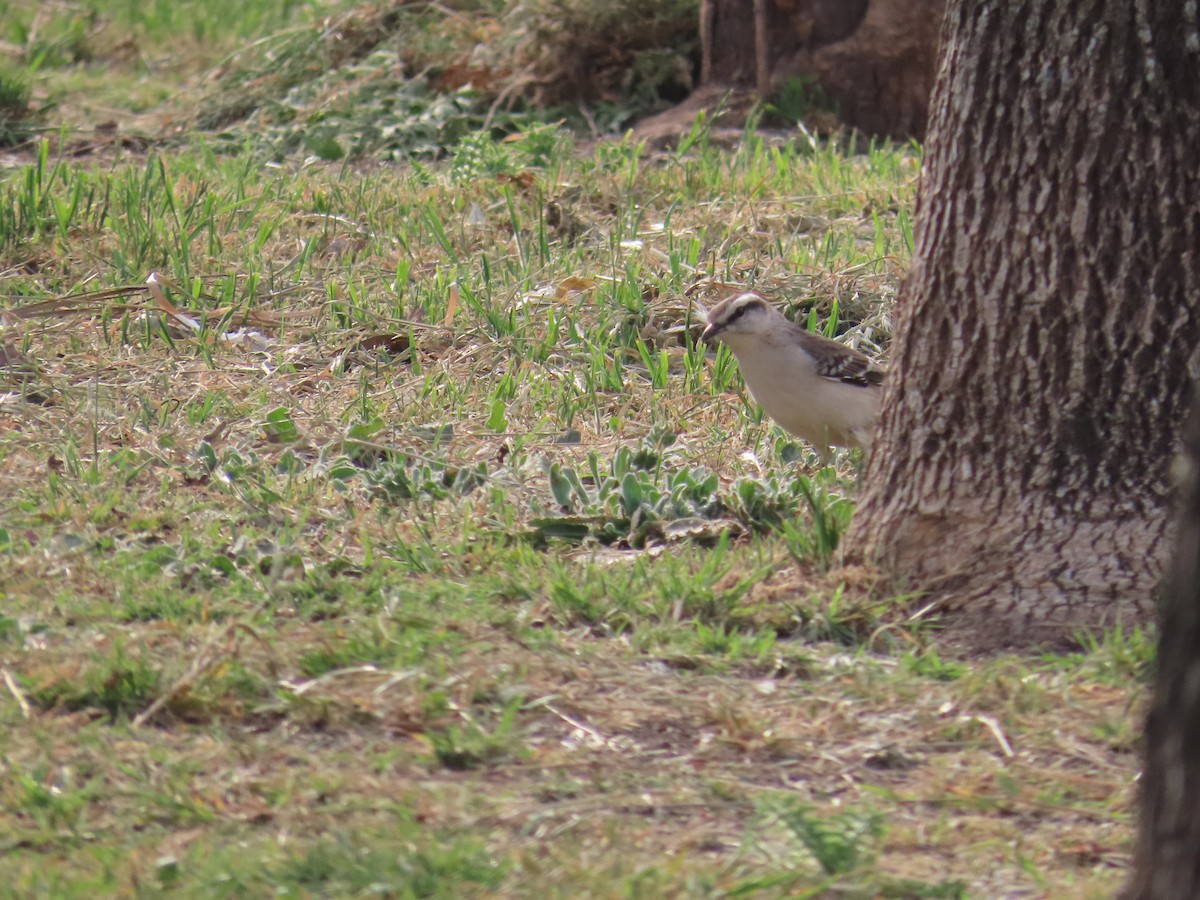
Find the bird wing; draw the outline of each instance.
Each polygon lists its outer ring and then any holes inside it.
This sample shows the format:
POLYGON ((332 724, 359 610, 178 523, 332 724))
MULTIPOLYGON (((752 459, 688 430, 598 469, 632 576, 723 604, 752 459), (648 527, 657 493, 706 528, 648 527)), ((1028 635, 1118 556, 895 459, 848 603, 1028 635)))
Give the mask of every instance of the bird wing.
POLYGON ((852 348, 820 335, 806 333, 809 350, 816 362, 817 373, 822 377, 848 384, 864 387, 881 386, 886 373, 868 357, 852 348))
POLYGON ((846 383, 864 387, 879 386, 883 383, 885 372, 866 358, 845 357, 841 359, 823 362, 818 365, 818 373, 823 377, 846 383))

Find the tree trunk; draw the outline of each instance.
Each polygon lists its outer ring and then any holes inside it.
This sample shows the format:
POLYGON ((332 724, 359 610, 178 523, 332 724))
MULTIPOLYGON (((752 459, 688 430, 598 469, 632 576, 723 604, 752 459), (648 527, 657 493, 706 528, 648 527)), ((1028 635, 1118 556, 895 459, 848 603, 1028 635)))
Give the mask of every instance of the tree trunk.
POLYGON ((1185 448, 1188 455, 1175 557, 1160 617, 1160 639, 1154 701, 1147 725, 1145 762, 1141 783, 1140 830, 1132 880, 1123 896, 1127 900, 1188 900, 1200 896, 1200 397, 1198 393, 1185 434, 1185 448))
POLYGON ((751 85, 764 97, 790 77, 813 77, 835 105, 841 120, 868 133, 920 138, 924 131, 937 54, 937 40, 944 0, 701 0, 702 84, 751 85))
POLYGON ((909 591, 928 592, 962 613, 978 642, 1004 644, 1069 638, 1077 628, 1102 628, 1147 617, 1161 572, 1170 467, 1200 335, 1200 77, 1200 32, 1194 0, 951 0, 917 212, 913 267, 899 297, 897 329, 882 416, 850 541, 870 554, 909 591))

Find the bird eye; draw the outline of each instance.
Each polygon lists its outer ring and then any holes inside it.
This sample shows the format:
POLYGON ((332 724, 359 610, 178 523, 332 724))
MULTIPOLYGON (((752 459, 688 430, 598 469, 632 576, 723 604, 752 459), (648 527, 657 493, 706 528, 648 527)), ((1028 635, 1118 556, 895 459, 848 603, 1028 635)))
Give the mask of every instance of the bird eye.
POLYGON ((745 313, 748 307, 744 305, 737 308, 730 316, 729 321, 734 321, 742 317, 745 313))

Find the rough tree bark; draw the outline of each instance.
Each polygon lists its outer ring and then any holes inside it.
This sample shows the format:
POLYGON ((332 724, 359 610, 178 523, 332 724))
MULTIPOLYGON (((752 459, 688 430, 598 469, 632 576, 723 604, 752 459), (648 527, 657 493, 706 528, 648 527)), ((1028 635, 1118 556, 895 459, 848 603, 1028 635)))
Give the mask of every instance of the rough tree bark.
POLYGON ((1200 392, 1190 414, 1184 440, 1187 459, 1174 561, 1160 616, 1160 636, 1153 704, 1147 724, 1145 762, 1141 783, 1140 829, 1132 879, 1123 896, 1124 900, 1188 900, 1200 896, 1200 392))
POLYGON ((1193 0, 950 0, 918 204, 913 265, 899 299, 898 322, 880 427, 865 477, 864 492, 850 539, 911 590, 930 592, 961 613, 978 641, 997 644, 1064 639, 1081 626, 1098 628, 1148 616, 1160 575, 1168 508, 1168 474, 1200 334, 1200 78, 1200 25, 1193 0))
POLYGON ((938 31, 945 0, 702 0, 701 28, 702 50, 702 85, 753 85, 763 97, 789 77, 814 76, 825 93, 836 103, 841 120, 869 133, 906 137, 923 135, 936 65, 938 31))

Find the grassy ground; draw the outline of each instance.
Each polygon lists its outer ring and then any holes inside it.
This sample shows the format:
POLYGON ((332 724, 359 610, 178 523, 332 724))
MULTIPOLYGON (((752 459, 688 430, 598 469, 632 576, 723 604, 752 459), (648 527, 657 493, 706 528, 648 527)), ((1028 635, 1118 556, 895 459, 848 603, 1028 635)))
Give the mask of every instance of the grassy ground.
MULTIPOLYGON (((912 598, 888 596, 865 573, 840 567, 837 543, 855 503, 856 457, 825 470, 749 405, 731 358, 698 345, 695 307, 745 287, 762 291, 812 326, 885 356, 892 298, 909 259, 910 214, 920 154, 912 147, 830 147, 796 133, 715 134, 701 124, 676 152, 652 153, 620 138, 584 146, 563 129, 512 113, 498 142, 472 100, 450 110, 427 88, 389 134, 317 128, 335 119, 329 78, 292 96, 297 116, 257 110, 208 131, 176 127, 217 95, 228 111, 256 80, 249 55, 346 13, 325 4, 178 4, 7 4, 9 77, 24 80, 51 136, 3 152, 0 180, 0 834, 0 894, 16 896, 328 896, 795 897, 1102 897, 1121 883, 1131 843, 1131 803, 1149 637, 1107 634, 1073 655, 951 659, 912 598), (438 120, 417 145, 388 142, 423 113, 438 120)), ((390 53, 476 37, 499 20, 467 8, 390 53)))

